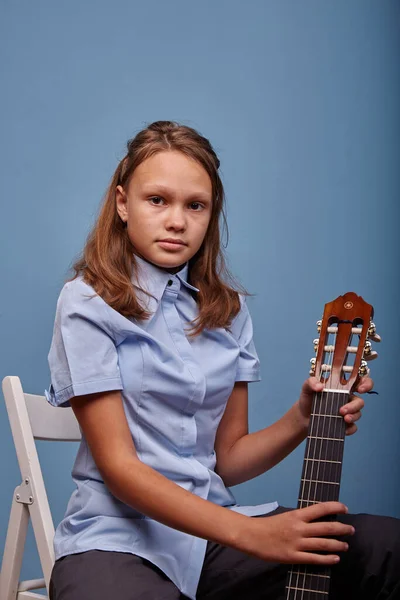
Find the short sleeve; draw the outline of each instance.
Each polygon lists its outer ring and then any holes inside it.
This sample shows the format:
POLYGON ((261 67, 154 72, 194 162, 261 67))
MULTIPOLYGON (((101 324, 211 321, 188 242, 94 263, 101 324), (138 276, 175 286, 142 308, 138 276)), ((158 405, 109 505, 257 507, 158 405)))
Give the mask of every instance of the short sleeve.
POLYGON ((238 314, 231 323, 231 331, 239 344, 240 352, 237 366, 236 381, 246 381, 248 382, 261 380, 260 373, 260 364, 253 340, 253 331, 252 320, 244 296, 240 295, 241 308, 238 314))
POLYGON ((52 339, 48 360, 51 376, 51 383, 49 391, 45 390, 45 395, 48 402, 54 406, 68 407, 70 397, 104 391, 119 390, 123 388, 118 365, 118 354, 113 334, 112 325, 106 303, 94 292, 93 288, 78 278, 65 284, 58 299, 52 339))

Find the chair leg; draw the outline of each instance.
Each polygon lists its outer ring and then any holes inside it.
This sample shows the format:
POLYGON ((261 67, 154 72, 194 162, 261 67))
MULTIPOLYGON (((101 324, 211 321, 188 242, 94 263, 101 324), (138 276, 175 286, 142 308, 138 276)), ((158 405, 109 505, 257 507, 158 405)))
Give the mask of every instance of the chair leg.
POLYGON ((1 570, 0 581, 0 596, 1 600, 17 600, 17 594, 21 571, 24 551, 30 515, 28 507, 24 504, 16 501, 17 487, 14 493, 9 522, 1 570))

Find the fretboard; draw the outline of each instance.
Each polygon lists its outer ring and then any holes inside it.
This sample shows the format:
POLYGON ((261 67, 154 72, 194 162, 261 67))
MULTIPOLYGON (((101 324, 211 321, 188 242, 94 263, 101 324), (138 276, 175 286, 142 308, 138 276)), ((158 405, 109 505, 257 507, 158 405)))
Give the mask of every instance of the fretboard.
MULTIPOLYGON (((345 433, 345 423, 343 418, 339 413, 339 408, 348 402, 349 395, 348 391, 343 392, 331 390, 315 394, 312 408, 312 412, 308 432, 297 508, 303 508, 316 503, 328 501, 337 501, 339 496, 345 433)), ((315 565, 293 565, 288 573, 286 588, 286 600, 323 600, 329 598, 330 573, 330 567, 322 567, 315 565)))

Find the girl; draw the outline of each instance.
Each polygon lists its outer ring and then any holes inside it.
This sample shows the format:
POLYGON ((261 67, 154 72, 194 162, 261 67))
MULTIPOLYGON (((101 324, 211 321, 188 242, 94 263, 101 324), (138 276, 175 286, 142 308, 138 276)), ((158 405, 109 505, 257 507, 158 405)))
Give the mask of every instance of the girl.
MULTIPOLYGON (((74 264, 75 277, 64 285, 59 298, 49 359, 52 380, 46 399, 54 406, 72 406, 83 436, 71 475, 76 485, 54 539, 56 560, 51 579, 50 600, 117 600, 192 598, 283 598, 288 563, 336 564, 332 585, 334 598, 394 598, 400 587, 396 579, 400 564, 393 547, 399 539, 398 520, 348 516, 346 506, 337 502, 320 503, 300 510, 283 509, 274 502, 257 506, 238 506, 228 488, 257 476, 279 462, 305 438, 313 393, 324 386, 312 377, 304 384, 298 401, 277 423, 249 435, 247 420, 247 382, 259 380, 259 363, 252 339, 252 326, 243 290, 234 283, 224 264, 220 246, 219 223, 223 210, 224 191, 218 171, 219 161, 208 140, 191 128, 161 120, 150 125, 128 143, 128 151, 114 174, 101 211, 80 260, 74 264), (377 532, 385 539, 386 552, 371 543, 377 532), (342 515, 335 521, 314 521, 335 514, 342 515)), ((364 401, 355 395, 342 410, 349 434, 354 433, 364 401)), ((365 378, 358 391, 370 391, 373 381, 365 378)))

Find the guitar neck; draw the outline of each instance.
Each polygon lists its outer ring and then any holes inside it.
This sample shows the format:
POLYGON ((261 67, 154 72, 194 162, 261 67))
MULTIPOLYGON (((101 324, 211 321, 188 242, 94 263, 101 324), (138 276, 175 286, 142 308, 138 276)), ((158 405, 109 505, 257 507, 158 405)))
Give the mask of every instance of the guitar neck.
MULTIPOLYGON (((312 412, 308 432, 297 508, 303 508, 321 502, 338 500, 339 496, 345 433, 345 423, 343 418, 339 413, 340 407, 348 402, 349 396, 349 391, 330 390, 315 394, 312 407, 312 412)), ((286 600, 296 600, 300 598, 304 600, 327 599, 329 595, 330 575, 330 567, 321 567, 317 565, 293 565, 289 571, 286 586, 286 600)))

